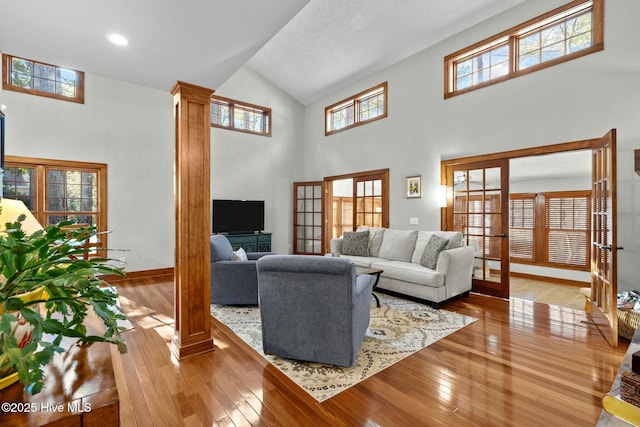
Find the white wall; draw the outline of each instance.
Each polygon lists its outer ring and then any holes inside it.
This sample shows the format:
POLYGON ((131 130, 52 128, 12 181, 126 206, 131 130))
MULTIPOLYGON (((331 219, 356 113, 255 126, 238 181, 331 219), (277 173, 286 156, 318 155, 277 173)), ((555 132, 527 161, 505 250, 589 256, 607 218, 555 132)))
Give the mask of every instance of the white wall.
POLYGON ((591 175, 588 176, 574 177, 559 179, 553 178, 549 179, 542 177, 536 180, 528 180, 510 181, 509 186, 509 190, 511 194, 524 193, 535 193, 561 191, 591 190, 591 175))
MULTIPOLYGON (((174 267, 175 228, 174 223, 174 150, 175 144, 173 100, 169 87, 165 92, 86 73, 85 78, 85 104, 78 104, 8 91, 0 91, 0 104, 6 105, 6 153, 10 155, 106 163, 108 167, 108 208, 109 248, 127 250, 109 252, 112 258, 126 257, 128 272, 174 267)), ((292 237, 292 182, 303 178, 302 168, 303 106, 245 66, 215 92, 220 95, 272 108, 273 138, 211 128, 212 171, 211 176, 212 198, 265 199, 265 230, 273 233, 273 251, 288 254, 292 237)))
POLYGON ((272 233, 272 251, 279 253, 290 253, 292 249, 293 182, 303 180, 303 136, 304 107, 292 98, 251 69, 245 65, 215 91, 217 95, 271 108, 272 112, 272 137, 267 137, 211 127, 211 188, 212 198, 219 198, 265 200, 265 231, 272 233))
POLYGON ((112 232, 108 238, 108 248, 128 250, 125 252, 110 252, 110 256, 115 258, 126 257, 128 272, 174 266, 174 196, 173 191, 174 135, 173 98, 168 87, 165 92, 85 73, 85 105, 2 90, 0 94, 0 104, 6 105, 6 154, 11 155, 104 163, 108 164, 108 227, 112 232))
POLYGON ((639 287, 637 280, 640 274, 640 178, 633 171, 633 149, 640 147, 640 55, 636 55, 640 34, 635 29, 635 17, 640 16, 640 3, 636 0, 605 1, 605 50, 567 63, 446 100, 443 96, 443 60, 444 56, 564 4, 564 0, 530 0, 502 14, 336 92, 307 106, 305 112, 305 177, 310 180, 327 176, 390 167, 390 226, 400 228, 436 229, 441 225, 436 201, 436 188, 439 183, 440 160, 600 137, 612 128, 618 129, 618 239, 624 250, 619 252, 619 289, 633 289, 639 287), (384 81, 388 81, 389 99, 389 118, 326 137, 323 131, 323 115, 325 106, 384 81), (404 199, 404 178, 417 173, 423 176, 423 199, 404 199), (408 217, 419 217, 419 226, 408 225, 408 217))

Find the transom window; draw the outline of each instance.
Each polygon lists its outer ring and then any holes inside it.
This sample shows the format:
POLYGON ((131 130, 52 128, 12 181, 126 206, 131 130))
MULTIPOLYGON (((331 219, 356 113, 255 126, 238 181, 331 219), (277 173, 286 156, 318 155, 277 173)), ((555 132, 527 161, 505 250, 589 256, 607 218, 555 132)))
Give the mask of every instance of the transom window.
MULTIPOLYGON (((106 176, 107 168, 105 164, 26 158, 7 156, 4 170, 3 189, 3 198, 22 200, 39 222, 43 225, 53 225, 62 221, 71 220, 77 223, 95 227, 99 233, 107 230, 106 206, 106 176)), ((100 237, 100 247, 106 247, 106 235, 100 237)), ((93 249, 91 254, 99 254, 100 250, 93 249)))
POLYGON ((461 90, 508 74, 509 70, 509 51, 508 44, 506 41, 468 58, 455 63, 456 81, 456 89, 461 90))
POLYGON ((383 83, 325 108, 325 135, 328 135, 386 117, 387 117, 387 82, 383 83))
POLYGON ((586 55, 604 49, 603 32, 603 0, 577 0, 568 4, 445 57, 445 98, 460 94, 586 55))
POLYGON ((568 16, 555 21, 541 28, 536 27, 531 31, 525 33, 518 38, 518 58, 517 65, 518 69, 523 69, 592 47, 592 34, 593 24, 592 2, 580 6, 577 12, 573 12, 568 16))
POLYGON ((271 109, 226 98, 216 96, 212 96, 211 109, 211 126, 244 132, 253 133, 267 136, 271 136, 271 109))
POLYGON ((3 89, 47 97, 79 103, 84 103, 84 73, 80 71, 9 55, 3 53, 3 89))

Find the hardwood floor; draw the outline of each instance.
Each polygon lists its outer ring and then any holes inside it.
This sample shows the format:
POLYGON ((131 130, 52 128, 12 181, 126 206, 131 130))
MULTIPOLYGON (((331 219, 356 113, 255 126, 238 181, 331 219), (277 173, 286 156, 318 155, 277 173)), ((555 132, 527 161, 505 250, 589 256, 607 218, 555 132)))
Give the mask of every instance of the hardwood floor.
POLYGON ((125 333, 130 352, 122 357, 112 350, 120 399, 121 425, 126 426, 407 426, 498 425, 519 426, 594 425, 601 411, 601 398, 610 388, 628 344, 612 350, 592 326, 585 324, 585 312, 515 299, 511 302, 477 295, 447 303, 442 308, 475 317, 479 320, 330 399, 319 404, 221 324, 211 319, 216 351, 179 362, 171 357, 169 345, 173 332, 173 277, 152 279, 133 279, 114 283, 120 292, 122 306, 136 328, 125 333))
POLYGON ((512 276, 510 279, 510 296, 517 298, 576 309, 577 310, 584 310, 585 302, 585 298, 580 293, 580 288, 590 286, 587 282, 583 286, 562 284, 551 281, 543 281, 527 278, 516 277, 512 276))

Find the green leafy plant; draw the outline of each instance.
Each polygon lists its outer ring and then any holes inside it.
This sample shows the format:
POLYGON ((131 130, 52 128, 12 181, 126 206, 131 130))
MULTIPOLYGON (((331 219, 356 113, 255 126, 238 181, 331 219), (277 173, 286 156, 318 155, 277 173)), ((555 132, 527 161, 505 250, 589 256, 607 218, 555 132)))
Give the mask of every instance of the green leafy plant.
POLYGON ((27 237, 20 224, 26 219, 22 214, 15 223, 6 223, 6 230, 0 234, 0 303, 2 307, 0 318, 0 378, 3 370, 11 372, 17 371, 19 379, 29 393, 34 394, 40 392, 44 384, 44 367, 48 365, 55 354, 67 351, 62 345, 63 337, 70 337, 82 344, 97 342, 108 342, 116 345, 122 354, 128 350, 121 334, 124 328, 116 322, 127 319, 116 304, 118 295, 104 287, 106 283, 99 277, 104 274, 124 276, 122 268, 114 266, 110 259, 91 257, 85 261, 84 256, 89 249, 77 243, 96 235, 95 226, 68 230, 61 228, 74 223, 69 221, 47 227, 27 237), (91 309, 102 321, 105 330, 102 335, 89 335, 84 322, 91 309), (27 322, 33 326, 30 343, 26 340, 18 342, 12 334, 18 324, 27 322), (17 296, 40 288, 44 289, 44 296, 31 301, 23 301, 17 296))

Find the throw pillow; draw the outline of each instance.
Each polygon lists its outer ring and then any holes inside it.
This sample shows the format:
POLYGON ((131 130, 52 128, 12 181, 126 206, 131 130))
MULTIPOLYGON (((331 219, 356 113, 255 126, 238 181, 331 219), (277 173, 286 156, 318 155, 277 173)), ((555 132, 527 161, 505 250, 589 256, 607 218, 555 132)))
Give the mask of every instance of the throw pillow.
POLYGON ((463 246, 463 237, 462 233, 458 232, 451 232, 451 236, 448 237, 449 243, 446 249, 452 249, 457 248, 463 246))
POLYGON ((344 255, 369 256, 368 246, 369 240, 369 231, 361 231, 357 232, 345 232, 343 238, 343 245, 342 252, 344 255))
POLYGON ((437 263, 438 257, 440 252, 446 248, 449 242, 448 239, 438 236, 434 234, 430 238, 426 245, 420 260, 420 264, 425 267, 435 270, 437 263))
POLYGON ((232 261, 248 261, 248 258, 243 248, 239 248, 238 250, 233 252, 231 258, 232 261))
POLYGON ((379 253, 382 243, 385 230, 384 228, 378 228, 373 230, 375 230, 370 242, 369 249, 370 256, 378 257, 379 253))

